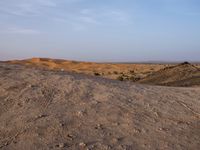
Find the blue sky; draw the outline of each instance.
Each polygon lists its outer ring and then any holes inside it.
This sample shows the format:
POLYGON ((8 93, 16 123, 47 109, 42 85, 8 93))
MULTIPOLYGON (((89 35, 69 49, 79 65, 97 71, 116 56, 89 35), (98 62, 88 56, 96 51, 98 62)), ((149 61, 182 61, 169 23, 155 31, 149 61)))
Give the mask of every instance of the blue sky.
POLYGON ((200 0, 0 0, 0 60, 15 59, 20 59, 34 57, 42 57, 61 58, 73 60, 96 61, 148 61, 152 60, 163 61, 200 61, 200 0))

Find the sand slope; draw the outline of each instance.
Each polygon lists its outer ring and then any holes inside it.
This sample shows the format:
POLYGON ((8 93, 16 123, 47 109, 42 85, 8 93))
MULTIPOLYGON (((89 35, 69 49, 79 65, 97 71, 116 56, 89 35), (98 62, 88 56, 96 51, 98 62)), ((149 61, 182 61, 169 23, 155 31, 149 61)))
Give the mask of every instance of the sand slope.
POLYGON ((103 77, 113 79, 117 79, 119 76, 124 75, 130 77, 143 77, 154 71, 157 71, 165 67, 165 65, 157 64, 136 64, 110 63, 103 63, 83 62, 73 61, 57 59, 43 58, 32 58, 32 59, 10 61, 8 61, 8 63, 25 65, 30 67, 34 67, 43 68, 54 70, 60 70, 62 69, 66 71, 70 71, 92 75, 98 74, 99 75, 103 77))
POLYGON ((139 83, 143 83, 157 85, 176 86, 199 86, 200 84, 200 69, 193 65, 186 62, 186 63, 179 64, 174 66, 167 67, 158 71, 155 72, 150 75, 147 76, 143 79, 139 81, 139 83))
POLYGON ((52 71, 48 71, 37 69, 26 68, 22 66, 4 64, 0 62, 0 148, 7 150, 27 150, 54 149, 107 150, 111 149, 116 150, 152 150, 158 149, 169 150, 189 150, 198 150, 200 147, 200 88, 177 88, 139 85, 131 83, 123 82, 67 72, 52 71))

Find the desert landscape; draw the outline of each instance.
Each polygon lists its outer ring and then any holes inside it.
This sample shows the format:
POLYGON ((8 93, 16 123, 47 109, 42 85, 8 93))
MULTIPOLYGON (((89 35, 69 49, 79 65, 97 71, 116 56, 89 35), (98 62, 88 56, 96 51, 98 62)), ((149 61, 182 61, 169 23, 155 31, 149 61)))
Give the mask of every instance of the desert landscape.
POLYGON ((0 150, 200 150, 200 41, 200 0, 0 0, 0 150))
POLYGON ((186 62, 178 64, 103 64, 36 58, 26 60, 0 62, 0 149, 7 150, 47 149, 88 150, 147 150, 152 149, 175 150, 198 150, 200 146, 200 87, 199 65, 190 64, 186 62), (139 76, 140 78, 136 80, 130 80, 128 76, 139 76))
POLYGON ((168 65, 156 64, 139 64, 111 63, 102 63, 86 62, 70 61, 58 59, 40 58, 30 58, 32 59, 22 60, 15 60, 7 61, 7 63, 16 64, 20 64, 25 65, 31 67, 36 67, 49 69, 53 70, 57 70, 70 71, 74 72, 87 74, 91 75, 100 76, 111 79, 116 79, 120 77, 123 77, 124 79, 135 78, 135 79, 140 78, 152 72, 153 71, 157 71, 163 68, 168 65))
POLYGON ((71 71, 69 72, 81 73, 110 79, 114 79, 122 81, 129 81, 137 83, 149 84, 154 85, 179 86, 184 86, 182 87, 190 86, 188 87, 195 86, 200 86, 200 63, 195 63, 191 64, 188 62, 166 64, 168 63, 101 63, 89 62, 69 61, 60 59, 40 58, 31 58, 33 59, 5 61, 6 63, 13 64, 17 64, 24 65, 28 67, 37 68, 41 68, 50 70, 71 71))

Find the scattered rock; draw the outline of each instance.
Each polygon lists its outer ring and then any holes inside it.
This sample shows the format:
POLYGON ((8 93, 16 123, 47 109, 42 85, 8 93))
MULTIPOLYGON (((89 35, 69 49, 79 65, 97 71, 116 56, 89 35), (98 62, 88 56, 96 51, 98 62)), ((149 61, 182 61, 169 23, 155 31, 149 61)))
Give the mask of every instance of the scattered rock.
POLYGON ((120 140, 117 138, 113 138, 112 141, 114 143, 116 143, 120 140))
POLYGON ((96 129, 102 129, 103 128, 101 124, 97 124, 95 128, 96 129))
POLYGON ((94 105, 96 105, 100 103, 101 102, 95 101, 90 102, 94 105))
POLYGON ((62 127, 64 126, 64 123, 59 123, 59 126, 62 127))
POLYGON ((0 90, 0 111, 1 117, 0 124, 1 130, 0 134, 1 140, 0 149, 27 148, 37 147, 39 149, 54 149, 77 149, 84 150, 88 149, 92 150, 97 149, 117 149, 121 150, 130 149, 196 149, 199 144, 198 135, 199 128, 198 123, 198 119, 193 115, 200 110, 199 104, 200 93, 198 88, 175 88, 139 85, 130 83, 122 83, 115 81, 106 79, 96 78, 79 74, 67 73, 63 74, 58 72, 42 70, 21 69, 23 70, 18 69, 4 75, 3 69, 0 69, 0 89, 14 86, 18 88, 6 90, 6 94, 0 90), (32 84, 36 84, 37 90, 28 89, 24 92, 24 85, 32 84), (6 141, 9 142, 7 147, 3 147, 6 141), (7 97, 11 98, 7 102, 3 100, 7 97), (52 102, 50 106, 46 107, 48 102, 52 102), (169 147, 165 147, 166 143, 169 143, 169 147), (30 99, 29 103, 23 103, 28 100, 30 99), (145 148, 142 144, 148 144, 145 148), (44 91, 44 96, 40 91, 44 91), (181 101, 184 105, 179 105, 181 101), (127 148, 122 146, 127 144, 127 148), (96 100, 99 104, 95 105, 96 100))
POLYGON ((84 116, 85 112, 86 111, 78 111, 77 114, 77 116, 82 117, 80 116, 84 116))
POLYGON ((73 140, 74 136, 70 134, 67 135, 67 136, 69 140, 73 140))
POLYGON ((26 87, 31 88, 32 88, 32 85, 30 84, 26 87))
POLYGON ((63 148, 67 145, 64 143, 60 143, 59 146, 59 148, 63 148))
POLYGON ((160 128, 157 130, 166 132, 170 129, 165 128, 160 128))
POLYGON ((141 130, 139 129, 134 129, 132 130, 136 133, 141 133, 141 130))
POLYGON ((78 144, 80 145, 78 146, 82 147, 86 147, 86 144, 83 142, 82 142, 78 144))
POLYGON ((46 117, 48 115, 40 114, 38 115, 34 118, 38 119, 46 117))

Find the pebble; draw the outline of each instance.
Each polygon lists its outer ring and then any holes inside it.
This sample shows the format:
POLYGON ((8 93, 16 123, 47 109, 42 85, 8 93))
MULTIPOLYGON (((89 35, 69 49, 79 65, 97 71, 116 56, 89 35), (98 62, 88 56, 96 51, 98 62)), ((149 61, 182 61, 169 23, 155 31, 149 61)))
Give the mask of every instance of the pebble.
POLYGON ((7 102, 9 99, 8 97, 3 100, 7 102))
POLYGON ((112 141, 114 143, 116 143, 120 140, 117 138, 113 138, 112 141))
POLYGON ((46 117, 46 115, 42 114, 38 115, 34 118, 38 118, 36 119, 46 117))
POLYGON ((112 124, 115 126, 119 126, 121 124, 117 122, 112 124))
POLYGON ((141 130, 139 129, 134 129, 132 130, 136 133, 141 133, 141 130))
POLYGON ((102 129, 102 125, 100 124, 96 124, 98 125, 94 128, 97 129, 102 129))
POLYGON ((85 147, 87 145, 83 142, 82 142, 80 143, 79 144, 80 147, 85 147))
POLYGON ((70 139, 68 140, 73 140, 73 135, 69 134, 66 136, 70 139))
POLYGON ((28 88, 35 88, 37 86, 30 84, 29 83, 28 88))
POLYGON ((78 111, 77 114, 79 116, 83 116, 84 115, 84 111, 78 111))
POLYGON ((59 146, 60 148, 64 148, 66 146, 65 143, 60 143, 59 146))
POLYGON ((170 129, 164 128, 160 128, 157 130, 161 131, 165 131, 165 132, 169 130, 170 129))
POLYGON ((66 146, 66 144, 64 143, 60 143, 54 146, 61 148, 67 147, 66 146))
POLYGON ((28 88, 31 88, 33 86, 30 84, 29 83, 28 88))
POLYGON ((62 127, 64 126, 64 123, 59 123, 59 126, 62 127))
POLYGON ((95 105, 99 104, 99 102, 97 101, 92 101, 92 104, 95 105))

